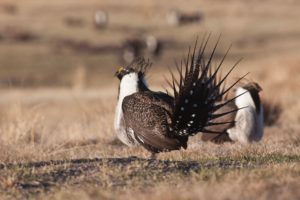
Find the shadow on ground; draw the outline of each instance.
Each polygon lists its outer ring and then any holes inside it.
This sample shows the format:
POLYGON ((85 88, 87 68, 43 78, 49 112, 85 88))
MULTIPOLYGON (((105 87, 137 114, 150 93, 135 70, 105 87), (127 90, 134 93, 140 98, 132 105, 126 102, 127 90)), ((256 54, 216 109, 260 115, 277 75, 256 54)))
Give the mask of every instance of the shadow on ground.
POLYGON ((113 188, 136 185, 143 187, 147 186, 151 186, 159 182, 170 181, 176 179, 183 179, 193 174, 200 174, 204 181, 210 178, 208 177, 218 171, 225 172, 232 169, 248 169, 257 168, 271 164, 278 163, 283 163, 300 162, 300 155, 290 156, 274 154, 264 156, 256 157, 243 156, 238 158, 225 157, 212 160, 186 161, 163 160, 147 159, 134 157, 122 158, 102 158, 86 159, 64 160, 56 160, 26 163, 6 164, 0 164, 0 176, 3 176, 0 180, 0 190, 7 193, 18 191, 22 197, 28 197, 37 193, 50 191, 53 188, 58 188, 63 185, 73 186, 85 184, 105 188, 113 188))

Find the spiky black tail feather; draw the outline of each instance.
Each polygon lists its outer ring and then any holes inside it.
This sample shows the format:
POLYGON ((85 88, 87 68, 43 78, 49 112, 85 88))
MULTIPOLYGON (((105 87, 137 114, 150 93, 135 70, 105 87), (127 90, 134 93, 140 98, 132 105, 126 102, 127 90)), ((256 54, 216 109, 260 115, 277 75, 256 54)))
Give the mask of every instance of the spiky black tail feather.
MULTIPOLYGON (((212 70, 212 63, 216 49, 218 45, 220 37, 217 41, 207 61, 205 61, 204 54, 210 38, 210 34, 206 39, 204 37, 198 49, 197 40, 192 51, 189 49, 187 57, 177 68, 179 76, 179 80, 177 80, 171 72, 172 79, 169 83, 173 91, 175 102, 172 123, 174 129, 174 133, 178 136, 182 136, 184 137, 194 135, 199 132, 209 132, 206 127, 213 125, 210 121, 223 116, 237 111, 236 109, 225 113, 214 114, 214 112, 233 100, 238 97, 229 100, 222 104, 217 105, 217 101, 223 98, 244 76, 239 79, 227 88, 223 86, 225 81, 239 62, 235 63, 232 68, 228 71, 224 77, 218 78, 219 72, 228 53, 230 48, 227 51, 216 68, 212 70)), ((234 123, 226 121, 219 124, 226 123, 234 123)))

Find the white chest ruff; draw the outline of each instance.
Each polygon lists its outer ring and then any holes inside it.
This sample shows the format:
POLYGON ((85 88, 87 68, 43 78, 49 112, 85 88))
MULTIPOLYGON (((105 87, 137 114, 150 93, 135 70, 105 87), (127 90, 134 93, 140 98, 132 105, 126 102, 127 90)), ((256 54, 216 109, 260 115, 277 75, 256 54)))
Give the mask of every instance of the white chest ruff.
MULTIPOLYGON (((263 109, 262 105, 259 113, 256 112, 256 108, 252 98, 248 91, 247 93, 246 93, 236 99, 235 103, 238 108, 243 108, 236 113, 235 122, 236 120, 235 126, 230 129, 227 130, 229 136, 233 141, 237 141, 241 143, 249 143, 253 141, 260 141, 263 135, 263 109)), ((246 92, 246 90, 242 88, 238 88, 236 94, 236 96, 246 92)))
POLYGON ((124 121, 122 107, 123 100, 125 97, 137 92, 138 92, 138 75, 135 73, 131 73, 124 76, 121 81, 119 91, 119 96, 116 108, 114 126, 117 136, 123 143, 129 146, 135 146, 139 143, 135 139, 133 130, 129 128, 126 128, 126 125, 124 121))

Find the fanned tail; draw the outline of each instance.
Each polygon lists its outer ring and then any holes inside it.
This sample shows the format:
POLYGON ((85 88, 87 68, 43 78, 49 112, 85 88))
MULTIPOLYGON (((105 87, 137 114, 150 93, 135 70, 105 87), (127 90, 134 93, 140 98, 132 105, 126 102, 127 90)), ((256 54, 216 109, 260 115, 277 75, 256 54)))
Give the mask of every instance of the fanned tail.
MULTIPOLYGON (((184 137, 194 135, 199 132, 208 132, 207 127, 213 125, 211 121, 215 119, 231 113, 232 112, 237 112, 237 110, 233 110, 225 113, 214 114, 214 112, 235 99, 231 99, 222 104, 216 104, 220 99, 224 99, 225 96, 244 76, 239 79, 227 88, 223 85, 230 74, 240 61, 236 62, 227 73, 223 77, 219 76, 220 70, 227 55, 230 47, 223 57, 218 65, 214 70, 212 67, 212 62, 214 58, 214 55, 218 45, 220 37, 218 39, 214 47, 209 56, 207 62, 204 57, 205 51, 210 38, 210 34, 208 37, 204 37, 198 49, 197 40, 192 52, 190 48, 186 59, 179 64, 177 64, 177 69, 179 76, 179 80, 177 80, 171 72, 172 79, 168 83, 172 88, 175 102, 174 103, 174 111, 172 119, 172 123, 175 135, 184 137)), ((226 121, 220 123, 234 123, 226 121)))

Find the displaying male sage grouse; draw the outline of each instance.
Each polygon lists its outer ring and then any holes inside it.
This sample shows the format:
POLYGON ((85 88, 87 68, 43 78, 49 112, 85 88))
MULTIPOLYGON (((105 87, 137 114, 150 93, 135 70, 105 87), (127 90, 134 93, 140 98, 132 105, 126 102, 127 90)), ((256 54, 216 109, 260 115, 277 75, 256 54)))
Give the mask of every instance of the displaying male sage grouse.
POLYGON ((243 93, 245 94, 240 97, 235 99, 235 102, 231 102, 219 109, 216 113, 221 112, 225 112, 232 109, 243 108, 239 110, 235 113, 231 113, 222 117, 218 119, 212 121, 216 123, 219 121, 235 121, 234 123, 228 124, 217 125, 209 127, 209 130, 216 132, 222 132, 220 133, 212 134, 208 134, 204 133, 202 136, 202 141, 211 141, 215 143, 222 143, 228 141, 236 141, 242 143, 247 143, 261 140, 263 134, 264 120, 263 111, 263 107, 260 100, 259 93, 262 89, 257 83, 253 82, 249 82, 240 86, 236 90, 235 95, 238 96, 243 93))
MULTIPOLYGON (((119 90, 118 101, 116 109, 115 124, 117 135, 121 141, 129 146, 132 146, 140 144, 155 155, 155 153, 178 150, 182 147, 186 150, 187 146, 188 137, 194 135, 199 132, 208 132, 207 127, 217 125, 212 121, 221 117, 235 112, 240 109, 234 109, 221 113, 215 114, 215 112, 236 99, 238 96, 223 103, 216 105, 217 100, 224 96, 236 83, 240 81, 243 77, 238 80, 228 88, 221 90, 225 80, 238 63, 238 61, 223 78, 217 81, 217 76, 220 69, 227 54, 226 53, 215 70, 211 70, 211 65, 218 42, 215 45, 207 60, 204 57, 205 51, 209 38, 203 41, 197 50, 197 41, 191 54, 189 50, 187 58, 184 62, 181 62, 181 66, 177 67, 179 75, 178 81, 172 73, 172 80, 168 83, 172 84, 173 96, 162 92, 154 92, 149 89, 145 80, 145 73, 151 64, 143 59, 126 67, 122 67, 115 73, 120 81, 119 90)), ((217 124, 226 124, 233 122, 222 121, 217 124)))

